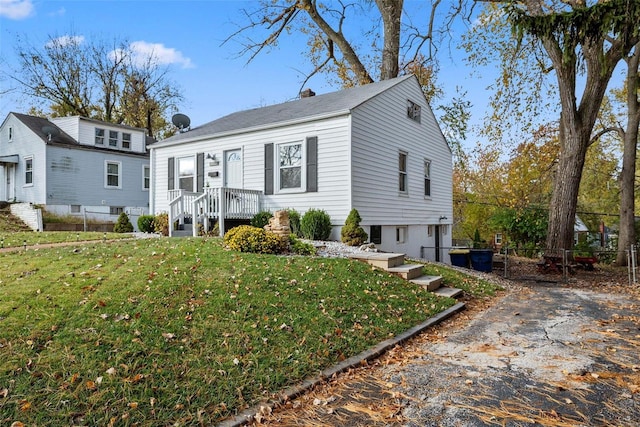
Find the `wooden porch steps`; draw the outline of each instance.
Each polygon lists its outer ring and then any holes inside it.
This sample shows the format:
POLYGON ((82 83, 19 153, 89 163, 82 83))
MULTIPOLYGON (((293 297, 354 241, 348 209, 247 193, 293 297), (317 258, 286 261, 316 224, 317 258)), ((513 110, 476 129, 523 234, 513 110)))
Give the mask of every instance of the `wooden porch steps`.
POLYGON ((430 276, 422 274, 423 264, 405 264, 405 254, 373 252, 374 253, 352 254, 349 258, 368 263, 375 267, 399 276, 406 280, 419 285, 430 291, 442 296, 456 298, 464 292, 460 289, 442 286, 442 276, 430 276))

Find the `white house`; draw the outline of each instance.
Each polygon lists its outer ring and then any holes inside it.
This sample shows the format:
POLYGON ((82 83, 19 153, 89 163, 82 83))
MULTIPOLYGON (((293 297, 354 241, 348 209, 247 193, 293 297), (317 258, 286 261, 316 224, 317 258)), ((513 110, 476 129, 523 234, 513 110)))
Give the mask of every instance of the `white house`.
POLYGON ((402 252, 411 257, 448 261, 445 250, 451 246, 452 200, 452 154, 415 76, 406 76, 317 96, 306 90, 298 100, 234 113, 150 145, 151 179, 150 209, 153 213, 168 212, 171 223, 200 222, 209 225, 210 221, 249 218, 260 210, 295 209, 302 215, 310 208, 325 210, 331 217, 333 228, 331 239, 339 240, 341 228, 352 207, 357 209, 362 218, 361 224, 377 247, 383 251, 402 252))
POLYGON ((109 123, 77 116, 48 119, 10 112, 0 127, 0 201, 23 202, 44 206, 48 211, 63 215, 85 215, 90 218, 114 221, 121 212, 128 212, 135 227, 136 216, 148 213, 150 176, 149 155, 146 148, 146 130, 109 123))

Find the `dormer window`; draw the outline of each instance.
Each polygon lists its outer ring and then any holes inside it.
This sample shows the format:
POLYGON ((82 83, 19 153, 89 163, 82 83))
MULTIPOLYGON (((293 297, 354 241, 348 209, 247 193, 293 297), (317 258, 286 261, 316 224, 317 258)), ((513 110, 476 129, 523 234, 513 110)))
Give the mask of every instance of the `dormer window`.
POLYGON ((98 145, 104 145, 105 131, 105 130, 100 128, 96 128, 95 131, 95 144, 98 145))
POLYGON ((124 133, 123 131, 122 136, 122 148, 125 149, 130 149, 131 147, 131 133, 124 133))
POLYGON ((407 100, 407 116, 411 119, 419 123, 420 123, 421 117, 421 106, 409 100, 407 100))
POLYGON ((113 147, 117 147, 118 145, 118 132, 116 131, 111 131, 113 130, 109 131, 109 146, 113 147))

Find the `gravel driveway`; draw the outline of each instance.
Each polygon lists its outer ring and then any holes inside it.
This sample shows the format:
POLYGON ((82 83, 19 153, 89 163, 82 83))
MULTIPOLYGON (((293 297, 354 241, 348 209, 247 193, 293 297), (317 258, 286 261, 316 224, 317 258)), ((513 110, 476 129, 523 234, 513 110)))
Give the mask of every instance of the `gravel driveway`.
POLYGON ((261 415, 259 425, 368 426, 479 426, 492 425, 515 426, 640 426, 640 300, 629 292, 613 293, 602 290, 537 285, 512 287, 495 303, 462 314, 385 356, 371 366, 350 372, 328 384, 304 395, 271 414, 261 415))

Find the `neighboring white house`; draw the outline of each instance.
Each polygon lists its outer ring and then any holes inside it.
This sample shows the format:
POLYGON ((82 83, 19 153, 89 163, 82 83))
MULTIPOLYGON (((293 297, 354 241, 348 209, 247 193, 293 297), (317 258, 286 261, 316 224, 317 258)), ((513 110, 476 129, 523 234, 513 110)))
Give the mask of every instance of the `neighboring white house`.
POLYGON ((76 116, 48 119, 10 112, 0 127, 0 201, 24 202, 42 206, 48 211, 63 215, 86 215, 90 218, 114 221, 121 212, 128 212, 135 227, 137 216, 148 213, 150 176, 149 155, 146 148, 146 130, 76 116))
POLYGON ((406 76, 317 96, 307 90, 295 101, 234 113, 150 145, 152 177, 150 207, 152 213, 168 212, 171 222, 208 222, 213 219, 249 218, 259 210, 295 209, 302 215, 310 208, 325 210, 331 217, 333 228, 331 238, 339 241, 341 228, 352 207, 357 209, 362 219, 361 225, 380 250, 391 252, 402 252, 412 257, 449 262, 445 252, 451 245, 452 201, 452 154, 415 76, 406 76))

